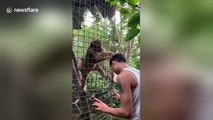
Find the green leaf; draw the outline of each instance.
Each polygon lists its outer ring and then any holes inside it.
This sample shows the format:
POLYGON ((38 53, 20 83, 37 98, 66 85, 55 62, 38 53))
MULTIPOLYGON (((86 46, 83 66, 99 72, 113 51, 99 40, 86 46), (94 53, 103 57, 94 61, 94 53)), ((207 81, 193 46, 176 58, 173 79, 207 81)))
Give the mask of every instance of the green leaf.
POLYGON ((128 9, 122 8, 120 12, 122 14, 128 14, 129 13, 128 9))
POLYGON ((120 0, 120 4, 123 5, 126 3, 126 0, 120 0))
POLYGON ((139 1, 141 0, 128 0, 128 3, 134 5, 140 4, 139 3, 139 1))
POLYGON ((118 0, 106 0, 106 2, 110 2, 111 5, 114 5, 118 3, 120 1, 118 0))
POLYGON ((125 39, 125 41, 129 41, 133 39, 135 37, 140 33, 140 29, 136 28, 130 30, 129 31, 126 36, 125 39))
POLYGON ((141 14, 137 13, 131 17, 128 22, 127 26, 129 27, 133 27, 139 24, 140 22, 140 15, 141 14))
POLYGON ((140 37, 141 33, 138 37, 138 45, 139 49, 141 45, 141 35, 140 37))

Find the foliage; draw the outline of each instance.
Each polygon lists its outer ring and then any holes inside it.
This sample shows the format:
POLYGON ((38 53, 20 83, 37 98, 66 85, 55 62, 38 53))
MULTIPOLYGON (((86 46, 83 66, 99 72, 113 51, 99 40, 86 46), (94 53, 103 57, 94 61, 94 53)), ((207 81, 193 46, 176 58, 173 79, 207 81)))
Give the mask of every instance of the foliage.
MULTIPOLYGON (((136 37, 139 37, 140 35, 140 14, 139 7, 140 9, 139 4, 140 0, 105 0, 111 3, 112 4, 117 4, 117 9, 121 14, 123 18, 127 20, 128 33, 125 38, 125 41, 129 41, 136 37)), ((138 40, 140 40, 139 38, 138 40)), ((140 41, 139 42, 140 44, 140 41)))
POLYGON ((140 63, 141 65, 140 60, 140 56, 137 54, 138 52, 137 53, 138 49, 134 49, 133 53, 131 57, 131 60, 129 64, 133 67, 139 69, 140 69, 140 63))
POLYGON ((133 39, 134 37, 140 33, 140 29, 136 28, 134 28, 130 30, 129 31, 126 36, 125 41, 129 41, 133 39))

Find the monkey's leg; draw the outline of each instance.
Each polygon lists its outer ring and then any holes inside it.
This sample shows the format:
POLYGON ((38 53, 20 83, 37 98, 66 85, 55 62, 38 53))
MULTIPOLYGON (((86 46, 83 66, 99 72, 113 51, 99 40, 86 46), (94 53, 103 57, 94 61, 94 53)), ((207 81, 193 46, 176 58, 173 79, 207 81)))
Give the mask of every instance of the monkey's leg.
POLYGON ((89 69, 85 69, 83 70, 82 71, 82 84, 81 85, 83 92, 83 93, 81 94, 86 95, 86 93, 87 89, 86 91, 87 83, 87 76, 90 71, 89 69))

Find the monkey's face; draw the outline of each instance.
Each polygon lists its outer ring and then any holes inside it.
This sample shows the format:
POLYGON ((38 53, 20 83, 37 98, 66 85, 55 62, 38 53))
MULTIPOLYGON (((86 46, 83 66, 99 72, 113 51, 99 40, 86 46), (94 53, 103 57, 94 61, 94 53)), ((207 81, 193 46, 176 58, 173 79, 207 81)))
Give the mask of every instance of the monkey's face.
POLYGON ((102 46, 100 41, 96 40, 94 41, 92 41, 90 45, 90 49, 91 47, 94 51, 98 52, 102 52, 103 51, 102 46))
POLYGON ((98 52, 102 52, 102 50, 101 46, 97 45, 93 47, 93 50, 98 52))

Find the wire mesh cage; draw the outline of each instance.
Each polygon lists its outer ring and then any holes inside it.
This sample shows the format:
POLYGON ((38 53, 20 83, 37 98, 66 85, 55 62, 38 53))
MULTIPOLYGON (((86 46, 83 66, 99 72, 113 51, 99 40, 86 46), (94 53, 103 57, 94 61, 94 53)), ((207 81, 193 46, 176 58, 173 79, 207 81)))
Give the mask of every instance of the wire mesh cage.
MULTIPOLYGON (((112 97, 111 93, 112 87, 112 76, 111 78, 112 73, 109 68, 109 60, 104 60, 96 61, 96 56, 94 51, 92 54, 94 56, 89 58, 92 60, 88 60, 87 56, 91 56, 91 53, 88 55, 88 48, 91 48, 92 41, 99 41, 102 47, 98 49, 104 48, 99 51, 112 51, 110 46, 114 39, 115 30, 114 17, 116 6, 113 6, 104 0, 72 0, 73 18, 73 29, 72 52, 74 60, 73 61, 73 89, 72 93, 73 97, 72 103, 73 101, 72 110, 73 116, 73 120, 110 120, 111 116, 97 111, 90 105, 94 102, 92 98, 94 97, 98 98, 111 107, 112 103, 112 97), (84 88, 82 88, 83 81, 85 81, 87 87, 85 95, 83 94, 84 88), (80 62, 84 67, 80 71, 79 67, 80 62), (104 69, 104 74, 100 73, 99 68, 104 69), (95 68, 99 66, 98 70, 95 68), (89 66, 86 68, 85 66, 89 66)), ((97 46, 95 43, 95 47, 97 46)))

